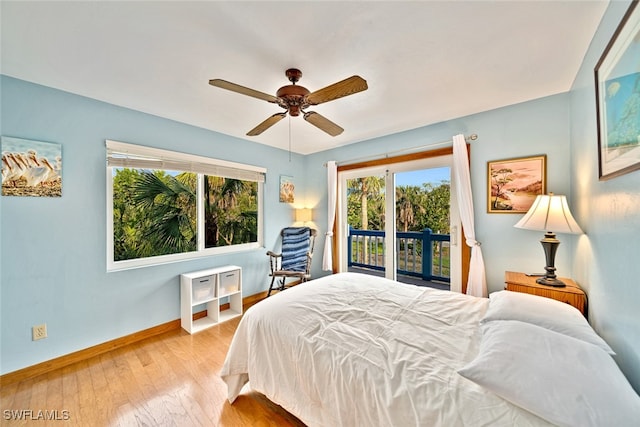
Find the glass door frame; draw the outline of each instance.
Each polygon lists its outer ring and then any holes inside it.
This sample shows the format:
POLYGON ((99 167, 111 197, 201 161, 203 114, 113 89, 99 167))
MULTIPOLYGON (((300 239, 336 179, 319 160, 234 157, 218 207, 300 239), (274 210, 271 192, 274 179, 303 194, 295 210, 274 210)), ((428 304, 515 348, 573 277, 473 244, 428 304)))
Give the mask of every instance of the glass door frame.
POLYGON ((384 175, 385 179, 385 223, 384 255, 385 277, 390 279, 395 280, 395 249, 389 250, 389 241, 395 242, 395 208, 388 206, 393 202, 393 198, 386 197, 387 192, 389 188, 396 188, 389 185, 389 181, 394 181, 393 173, 389 173, 387 166, 376 166, 357 169, 338 173, 338 178, 337 223, 341 225, 337 238, 339 258, 338 259, 338 271, 348 271, 347 250, 347 239, 349 234, 347 216, 347 197, 346 186, 347 180, 352 179, 384 175), (394 240, 389 240, 391 236, 394 240))
MULTIPOLYGON (((385 194, 388 195, 391 188, 393 197, 385 197, 385 277, 394 280, 397 276, 396 253, 395 243, 396 237, 395 178, 396 173, 441 167, 453 168, 452 149, 448 152, 436 149, 437 155, 427 155, 432 152, 421 153, 419 157, 409 155, 396 158, 383 159, 376 164, 363 163, 359 165, 348 165, 344 167, 338 167, 338 190, 336 232, 337 272, 348 271, 347 262, 347 244, 348 234, 346 184, 347 179, 385 174, 385 194)), ((462 284, 464 265, 462 261, 465 250, 460 246, 462 229, 457 202, 454 178, 451 173, 450 236, 451 266, 450 270, 451 278, 451 290, 461 292, 463 288, 462 284)))

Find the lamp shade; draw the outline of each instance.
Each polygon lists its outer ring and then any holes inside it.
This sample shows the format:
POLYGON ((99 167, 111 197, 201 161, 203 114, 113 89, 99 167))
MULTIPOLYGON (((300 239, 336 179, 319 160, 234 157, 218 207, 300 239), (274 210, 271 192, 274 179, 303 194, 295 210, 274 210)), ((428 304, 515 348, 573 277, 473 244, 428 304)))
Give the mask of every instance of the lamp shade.
POLYGON ((295 210, 295 220, 298 222, 308 222, 312 220, 312 210, 307 208, 301 208, 295 210))
POLYGON ((569 209, 566 196, 550 194, 548 195, 538 195, 534 202, 528 211, 520 221, 513 226, 517 228, 544 231, 551 231, 557 233, 582 234, 583 232, 573 217, 569 209))

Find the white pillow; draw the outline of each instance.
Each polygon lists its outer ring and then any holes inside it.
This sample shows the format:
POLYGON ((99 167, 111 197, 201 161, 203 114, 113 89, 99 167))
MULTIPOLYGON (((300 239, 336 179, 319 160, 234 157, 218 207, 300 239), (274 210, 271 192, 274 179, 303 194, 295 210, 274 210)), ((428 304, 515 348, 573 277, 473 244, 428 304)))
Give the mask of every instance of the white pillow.
POLYGON ((586 342, 530 324, 516 321, 493 321, 482 326, 483 332, 479 355, 457 373, 505 399, 529 411, 551 423, 563 426, 595 427, 610 426, 637 426, 640 419, 640 398, 632 388, 610 355, 598 347, 586 342))
POLYGON ((593 329, 579 310, 568 304, 549 298, 528 294, 504 290, 490 294, 490 301, 488 309, 480 323, 484 323, 495 320, 516 320, 540 326, 597 345, 610 354, 615 356, 615 352, 611 348, 593 329))

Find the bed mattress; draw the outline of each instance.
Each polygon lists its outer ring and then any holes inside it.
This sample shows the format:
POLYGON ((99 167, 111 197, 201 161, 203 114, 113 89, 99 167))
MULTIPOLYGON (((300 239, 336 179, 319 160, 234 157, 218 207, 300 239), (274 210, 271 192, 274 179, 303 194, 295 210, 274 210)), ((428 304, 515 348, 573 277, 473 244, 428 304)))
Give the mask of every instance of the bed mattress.
POLYGON ((488 307, 488 299, 400 283, 382 278, 353 273, 340 273, 304 283, 273 296, 251 307, 240 322, 220 375, 228 386, 228 400, 233 403, 246 383, 311 426, 544 426, 548 423, 460 376, 456 371, 477 356, 480 338, 479 322, 488 307))

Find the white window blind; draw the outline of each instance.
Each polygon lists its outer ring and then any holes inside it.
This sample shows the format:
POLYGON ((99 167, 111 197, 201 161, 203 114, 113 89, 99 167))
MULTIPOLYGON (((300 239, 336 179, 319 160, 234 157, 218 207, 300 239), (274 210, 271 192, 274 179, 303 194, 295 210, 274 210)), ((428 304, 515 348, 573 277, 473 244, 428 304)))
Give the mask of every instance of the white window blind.
POLYGON ((148 147, 107 140, 106 144, 107 152, 107 166, 143 169, 155 169, 185 171, 199 173, 211 176, 215 176, 248 181, 265 182, 266 169, 260 167, 216 159, 148 147))

